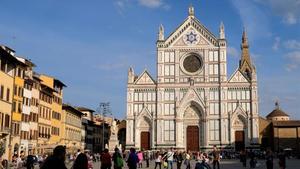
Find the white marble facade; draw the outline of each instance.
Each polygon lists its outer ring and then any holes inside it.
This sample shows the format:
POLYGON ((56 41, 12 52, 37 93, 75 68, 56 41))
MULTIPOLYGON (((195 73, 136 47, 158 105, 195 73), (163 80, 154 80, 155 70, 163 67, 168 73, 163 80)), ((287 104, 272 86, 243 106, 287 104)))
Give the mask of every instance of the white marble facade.
POLYGON ((243 34, 241 58, 239 66, 232 75, 227 75, 227 49, 224 25, 221 23, 218 37, 212 34, 194 15, 194 11, 193 7, 189 7, 188 17, 184 21, 177 29, 166 38, 164 36, 164 27, 160 25, 157 43, 157 75, 155 80, 146 69, 139 76, 135 76, 133 68, 129 68, 128 75, 127 98, 127 115, 126 148, 134 147, 138 149, 142 148, 141 137, 141 132, 150 132, 149 144, 151 149, 157 149, 173 147, 177 149, 187 149, 188 145, 187 130, 188 126, 196 126, 198 129, 198 144, 200 149, 209 149, 216 145, 228 148, 235 148, 236 131, 242 131, 244 134, 244 143, 246 147, 251 147, 257 145, 258 139, 258 103, 256 70, 251 61, 248 50, 248 44, 246 33, 243 34))

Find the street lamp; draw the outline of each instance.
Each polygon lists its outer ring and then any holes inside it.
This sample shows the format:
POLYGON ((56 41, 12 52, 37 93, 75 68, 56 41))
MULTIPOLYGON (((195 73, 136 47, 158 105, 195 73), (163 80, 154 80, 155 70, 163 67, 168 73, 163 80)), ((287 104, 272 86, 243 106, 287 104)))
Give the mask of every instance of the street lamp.
POLYGON ((105 126, 104 128, 105 122, 105 116, 109 114, 109 115, 113 115, 112 114, 110 110, 110 103, 108 102, 104 103, 106 102, 101 102, 99 105, 99 109, 101 110, 99 110, 102 115, 102 149, 103 151, 105 146, 104 141, 105 134, 104 130, 105 126))

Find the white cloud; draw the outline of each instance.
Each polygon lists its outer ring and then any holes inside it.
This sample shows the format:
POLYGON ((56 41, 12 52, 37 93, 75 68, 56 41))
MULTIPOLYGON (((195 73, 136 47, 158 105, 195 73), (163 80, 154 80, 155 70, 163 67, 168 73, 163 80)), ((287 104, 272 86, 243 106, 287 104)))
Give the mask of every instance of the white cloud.
POLYGON ((300 65, 300 51, 295 51, 291 52, 285 55, 286 58, 290 60, 289 61, 290 63, 286 65, 286 69, 287 71, 291 71, 297 69, 300 65))
POLYGON ((163 4, 162 0, 138 0, 141 5, 146 7, 153 8, 157 8, 163 5, 163 4))
POLYGON ((285 42, 284 41, 284 46, 288 49, 293 49, 300 50, 300 41, 294 40, 289 40, 285 42))
POLYGON ((272 47, 273 50, 276 51, 279 49, 280 41, 280 37, 276 37, 275 40, 275 41, 272 47))
POLYGON ((237 11, 238 12, 243 23, 248 33, 249 39, 252 40, 258 39, 264 37, 269 37, 270 35, 269 20, 266 13, 260 8, 259 7, 255 2, 247 0, 231 0, 230 2, 237 11))
POLYGON ((284 23, 291 25, 298 23, 300 20, 300 0, 254 0, 257 2, 264 3, 268 6, 270 6, 275 14, 282 17, 284 23))
POLYGON ((229 46, 227 48, 227 54, 228 56, 237 57, 239 56, 239 53, 237 49, 233 47, 229 46))
POLYGON ((119 14, 124 15, 124 11, 127 6, 128 4, 129 6, 129 0, 115 0, 114 3, 114 4, 116 7, 119 14))

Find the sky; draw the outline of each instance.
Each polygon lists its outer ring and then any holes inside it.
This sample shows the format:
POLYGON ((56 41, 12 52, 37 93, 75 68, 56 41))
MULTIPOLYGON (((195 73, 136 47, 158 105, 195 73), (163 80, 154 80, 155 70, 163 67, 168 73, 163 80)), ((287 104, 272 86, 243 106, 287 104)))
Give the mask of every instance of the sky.
POLYGON ((265 116, 275 108, 274 104, 277 99, 281 108, 289 114, 292 119, 300 119, 300 0, 165 0, 66 0, 62 1, 54 0, 29 0, 25 1, 12 0, 1 2, 0 11, 1 20, 0 25, 0 43, 10 47, 16 51, 16 55, 25 57, 33 61, 38 66, 34 69, 39 73, 51 75, 63 81, 67 86, 64 92, 64 102, 77 106, 84 106, 96 110, 100 102, 110 102, 112 115, 118 118, 126 118, 126 93, 128 68, 132 66, 138 75, 146 68, 155 78, 156 74, 156 46, 157 34, 159 25, 164 24, 166 37, 172 32, 187 18, 187 11, 190 4, 194 5, 196 18, 218 37, 218 30, 221 20, 224 23, 228 48, 228 78, 237 67, 240 56, 240 46, 243 27, 248 33, 251 57, 257 69, 259 96, 259 111, 261 116, 265 116))

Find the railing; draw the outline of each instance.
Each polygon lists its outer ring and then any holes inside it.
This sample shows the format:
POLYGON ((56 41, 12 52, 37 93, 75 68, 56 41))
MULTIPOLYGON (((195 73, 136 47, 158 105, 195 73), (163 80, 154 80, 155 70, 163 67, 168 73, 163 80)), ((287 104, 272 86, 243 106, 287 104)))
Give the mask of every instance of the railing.
POLYGON ((0 127, 0 133, 9 134, 10 132, 10 128, 8 127, 0 127))

